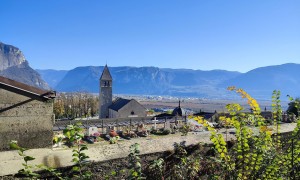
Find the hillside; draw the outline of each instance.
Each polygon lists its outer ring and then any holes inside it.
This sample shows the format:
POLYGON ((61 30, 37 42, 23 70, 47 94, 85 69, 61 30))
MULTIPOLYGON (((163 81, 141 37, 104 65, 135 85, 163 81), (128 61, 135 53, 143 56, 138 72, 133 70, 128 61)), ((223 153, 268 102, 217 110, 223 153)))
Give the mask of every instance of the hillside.
MULTIPOLYGON (((132 94, 163 95, 188 96, 215 97, 219 97, 226 94, 226 90, 217 86, 224 81, 235 77, 241 73, 220 70, 208 71, 181 69, 162 69, 155 67, 109 67, 110 71, 113 77, 113 92, 116 94, 132 94)), ((104 67, 87 66, 89 67, 79 67, 69 71, 61 81, 54 88, 59 91, 67 92, 74 91, 84 91, 97 93, 99 90, 98 83, 99 85, 99 78, 104 67)))
POLYGON ((2 76, 24 83, 33 86, 44 89, 49 89, 49 88, 48 84, 44 81, 38 73, 30 67, 28 62, 23 54, 20 50, 19 48, 9 45, 0 42, 0 76, 2 76))
POLYGON ((47 82, 50 87, 56 87, 56 86, 64 77, 67 73, 69 71, 65 70, 53 70, 49 69, 45 70, 36 69, 37 72, 41 75, 42 79, 43 79, 47 82))
POLYGON ((226 87, 229 84, 245 89, 249 93, 254 96, 258 98, 262 98, 271 97, 273 90, 280 90, 282 95, 283 96, 290 95, 296 97, 300 97, 300 78, 299 74, 300 70, 300 64, 294 64, 291 63, 287 64, 272 66, 263 67, 254 69, 246 73, 240 75, 232 79, 230 79, 222 83, 222 87, 226 87))

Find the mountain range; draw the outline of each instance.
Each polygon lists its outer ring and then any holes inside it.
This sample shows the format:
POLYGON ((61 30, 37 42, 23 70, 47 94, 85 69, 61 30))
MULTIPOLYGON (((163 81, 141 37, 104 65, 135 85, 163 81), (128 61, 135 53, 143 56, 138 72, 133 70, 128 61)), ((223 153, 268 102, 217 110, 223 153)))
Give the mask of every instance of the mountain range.
MULTIPOLYGON (((254 97, 260 99, 270 99, 272 95, 272 90, 280 90, 283 96, 290 95, 296 97, 300 97, 300 76, 297 76, 300 71, 300 64, 294 64, 287 64, 257 68, 245 73, 221 70, 215 70, 207 71, 187 69, 169 69, 153 67, 109 67, 111 73, 113 78, 113 93, 118 94, 156 95, 163 95, 210 98, 235 98, 235 94, 226 90, 228 86, 235 86, 245 90, 254 97)), ((98 93, 99 89, 99 78, 104 67, 102 66, 87 66, 85 67, 78 67, 68 71, 42 70, 37 70, 47 82, 56 90, 62 92, 82 91, 89 92, 98 93)))
MULTIPOLYGON (((120 94, 151 95, 162 95, 209 98, 214 98, 223 99, 236 97, 233 93, 226 90, 227 86, 235 86, 245 90, 254 97, 260 99, 270 99, 273 90, 280 90, 283 96, 288 95, 295 97, 300 97, 300 76, 298 75, 300 71, 300 64, 289 63, 281 65, 263 67, 257 68, 245 73, 221 70, 215 70, 207 71, 187 69, 172 69, 153 67, 130 67, 126 66, 120 67, 109 67, 111 73, 113 78, 113 94, 120 94)), ((17 48, 13 46, 4 44, 0 42, 0 75, 34 86, 44 89, 49 89, 49 87, 59 92, 74 92, 82 91, 95 93, 99 92, 99 80, 104 66, 94 66, 78 67, 71 70, 53 70, 49 69, 45 70, 33 70, 29 65, 22 52, 17 48)))

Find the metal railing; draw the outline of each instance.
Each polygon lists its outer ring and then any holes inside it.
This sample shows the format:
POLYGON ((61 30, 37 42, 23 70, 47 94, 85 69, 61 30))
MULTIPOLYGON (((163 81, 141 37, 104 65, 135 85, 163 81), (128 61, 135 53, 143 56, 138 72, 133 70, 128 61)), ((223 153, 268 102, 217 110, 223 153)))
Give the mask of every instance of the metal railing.
POLYGON ((55 121, 53 128, 53 131, 61 131, 67 127, 69 125, 74 124, 77 122, 81 122, 82 126, 82 128, 86 128, 87 129, 91 127, 93 127, 102 128, 102 132, 104 128, 111 127, 115 127, 118 129, 121 127, 127 126, 130 128, 136 126, 140 124, 148 125, 156 123, 157 124, 162 124, 167 122, 174 123, 176 122, 174 121, 181 121, 186 122, 186 116, 178 117, 180 116, 176 117, 157 117, 156 120, 158 121, 153 121, 155 117, 135 117, 121 118, 105 119, 101 119, 81 120, 61 120, 55 121))

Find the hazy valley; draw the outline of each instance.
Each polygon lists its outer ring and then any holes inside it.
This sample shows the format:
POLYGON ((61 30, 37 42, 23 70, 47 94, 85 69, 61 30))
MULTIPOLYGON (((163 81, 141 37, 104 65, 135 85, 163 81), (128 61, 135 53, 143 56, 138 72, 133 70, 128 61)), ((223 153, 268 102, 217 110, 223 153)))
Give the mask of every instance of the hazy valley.
MULTIPOLYGON (((154 67, 130 67, 126 66, 120 67, 109 67, 114 81, 113 94, 170 96, 185 97, 194 97, 216 99, 237 99, 235 94, 226 90, 228 86, 234 86, 245 89, 249 93, 256 98, 261 99, 271 99, 272 91, 276 89, 282 91, 282 96, 290 95, 299 98, 300 78, 297 73, 300 72, 300 64, 287 64, 257 68, 245 73, 222 70, 215 70, 207 71, 187 69, 170 69, 154 67)), ((45 89, 50 88, 59 92, 83 92, 98 93, 99 89, 99 78, 104 66, 91 66, 79 67, 69 70, 40 70, 42 69, 34 70, 32 69, 22 53, 17 47, 0 43, 0 75, 31 85, 45 89)))

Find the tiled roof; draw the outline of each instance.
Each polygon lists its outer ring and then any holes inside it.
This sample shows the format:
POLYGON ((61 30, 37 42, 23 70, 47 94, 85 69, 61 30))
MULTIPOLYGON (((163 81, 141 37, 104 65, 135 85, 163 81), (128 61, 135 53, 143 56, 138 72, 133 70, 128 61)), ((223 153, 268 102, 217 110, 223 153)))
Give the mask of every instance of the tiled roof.
POLYGON ((107 66, 107 64, 104 68, 104 69, 100 78, 102 80, 112 80, 112 77, 107 66))
POLYGON ((117 111, 121 109, 123 107, 128 103, 132 100, 130 100, 121 98, 117 98, 112 104, 112 105, 109 106, 109 110, 110 109, 117 111))
POLYGON ((33 95, 43 99, 51 99, 55 98, 56 94, 54 91, 48 91, 44 90, 18 82, 11 79, 6 78, 2 76, 0 76, 0 88, 7 89, 5 90, 11 91, 33 95))

